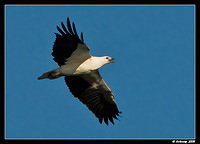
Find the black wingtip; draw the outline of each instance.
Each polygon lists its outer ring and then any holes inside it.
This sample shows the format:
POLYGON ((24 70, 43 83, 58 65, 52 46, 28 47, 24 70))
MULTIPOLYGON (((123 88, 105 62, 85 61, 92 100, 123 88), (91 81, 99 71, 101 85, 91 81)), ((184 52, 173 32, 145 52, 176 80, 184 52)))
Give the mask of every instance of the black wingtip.
POLYGON ((103 117, 102 119, 102 117, 100 118, 99 119, 100 124, 102 124, 103 117))
POLYGON ((70 23, 69 17, 67 17, 67 23, 70 23))
POLYGON ((77 37, 78 37, 78 36, 74 22, 73 21, 72 25, 74 33, 77 37))
POLYGON ((60 36, 62 35, 59 34, 54 32, 54 34, 57 36, 55 37, 60 36))
POLYGON ((114 115, 113 118, 115 119, 119 119, 114 115))
POLYGON ((67 27, 70 33, 73 35, 73 33, 70 22, 69 17, 67 19, 67 27))
POLYGON ((65 26, 64 25, 62 21, 61 24, 61 25, 63 29, 66 33, 66 34, 70 34, 69 33, 65 26))
POLYGON ((108 117, 104 117, 104 121, 108 126, 108 117))
POLYGON ((57 25, 57 29, 62 35, 66 35, 65 34, 57 25))
POLYGON ((81 41, 84 42, 83 35, 82 31, 81 34, 81 41))
POLYGON ((114 122, 112 117, 109 117, 110 122, 114 125, 114 122))

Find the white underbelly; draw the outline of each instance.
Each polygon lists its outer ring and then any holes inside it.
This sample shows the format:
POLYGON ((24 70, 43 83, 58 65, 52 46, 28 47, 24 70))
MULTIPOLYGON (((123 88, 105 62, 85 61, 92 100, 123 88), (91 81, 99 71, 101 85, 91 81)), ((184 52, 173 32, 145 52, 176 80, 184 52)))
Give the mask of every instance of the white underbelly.
POLYGON ((73 72, 71 71, 67 69, 71 69, 72 68, 74 64, 72 63, 70 63, 65 66, 63 67, 65 67, 65 71, 70 71, 70 75, 71 73, 72 72, 73 76, 75 74, 83 74, 90 73, 90 72, 99 68, 102 66, 103 66, 103 64, 95 59, 93 58, 95 57, 92 57, 90 58, 85 61, 80 65, 75 69, 74 68, 73 72))
POLYGON ((73 74, 83 74, 90 73, 91 72, 91 68, 90 68, 83 63, 83 64, 80 65, 73 74))

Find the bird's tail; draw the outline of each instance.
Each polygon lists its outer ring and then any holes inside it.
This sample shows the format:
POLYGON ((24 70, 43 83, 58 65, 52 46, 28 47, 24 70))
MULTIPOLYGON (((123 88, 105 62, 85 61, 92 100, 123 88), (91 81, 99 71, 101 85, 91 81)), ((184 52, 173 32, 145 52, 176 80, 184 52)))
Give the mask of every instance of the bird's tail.
POLYGON ((45 79, 45 78, 54 79, 59 78, 61 76, 59 72, 57 72, 54 70, 52 71, 50 71, 45 73, 39 77, 38 76, 38 80, 45 79))

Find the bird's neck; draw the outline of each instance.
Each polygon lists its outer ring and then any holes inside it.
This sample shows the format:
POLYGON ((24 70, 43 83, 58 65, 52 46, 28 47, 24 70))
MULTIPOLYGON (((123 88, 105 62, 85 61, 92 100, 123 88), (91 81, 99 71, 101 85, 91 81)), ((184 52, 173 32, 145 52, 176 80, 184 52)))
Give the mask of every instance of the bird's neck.
POLYGON ((97 69, 101 67, 106 64, 104 59, 101 58, 103 57, 98 57, 92 56, 89 60, 88 58, 88 62, 91 64, 89 64, 93 70, 97 69))

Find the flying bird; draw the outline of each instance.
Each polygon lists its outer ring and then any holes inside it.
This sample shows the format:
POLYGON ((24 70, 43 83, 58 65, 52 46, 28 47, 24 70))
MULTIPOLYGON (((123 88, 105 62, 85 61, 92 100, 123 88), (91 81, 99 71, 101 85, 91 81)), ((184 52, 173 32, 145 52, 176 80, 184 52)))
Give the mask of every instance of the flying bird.
POLYGON ((69 18, 67 18, 67 29, 62 21, 61 24, 62 29, 57 26, 59 33, 55 33, 56 37, 53 47, 53 51, 52 53, 53 59, 59 66, 59 68, 53 70, 45 73, 38 78, 39 80, 47 78, 51 80, 64 76, 65 81, 68 87, 72 94, 88 107, 90 111, 92 111, 99 120, 101 124, 103 120, 108 126, 108 121, 114 124, 113 118, 118 120, 117 116, 119 116, 119 111, 112 92, 105 82, 102 78, 98 70, 101 67, 106 64, 114 62, 114 58, 108 56, 104 56, 100 57, 92 56, 89 53, 89 49, 84 42, 83 38, 83 34, 81 31, 80 39, 77 33, 74 22, 72 24, 72 28, 71 26, 69 18))

